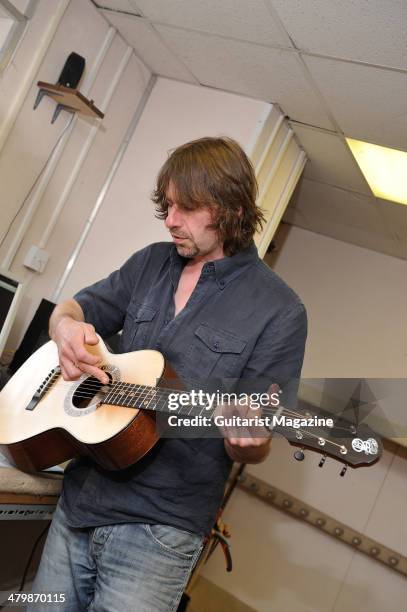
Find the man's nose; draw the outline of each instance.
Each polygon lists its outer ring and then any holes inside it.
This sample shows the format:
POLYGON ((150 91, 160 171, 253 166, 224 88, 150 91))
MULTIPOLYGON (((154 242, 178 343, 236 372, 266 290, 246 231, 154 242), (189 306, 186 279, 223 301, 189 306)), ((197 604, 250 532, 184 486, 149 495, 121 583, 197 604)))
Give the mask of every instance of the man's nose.
POLYGON ((166 227, 170 229, 179 226, 181 223, 180 214, 178 210, 177 210, 175 206, 172 206, 168 208, 167 212, 167 216, 165 220, 165 223, 166 227))

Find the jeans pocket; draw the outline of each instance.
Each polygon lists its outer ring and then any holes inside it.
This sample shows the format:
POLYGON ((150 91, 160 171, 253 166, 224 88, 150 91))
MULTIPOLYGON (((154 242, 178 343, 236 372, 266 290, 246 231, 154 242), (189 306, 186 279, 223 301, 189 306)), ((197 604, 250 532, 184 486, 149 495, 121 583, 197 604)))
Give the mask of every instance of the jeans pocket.
POLYGON ((145 524, 144 526, 147 533, 161 549, 178 558, 187 560, 191 560, 195 557, 202 547, 203 543, 203 538, 198 535, 172 526, 161 524, 145 524))

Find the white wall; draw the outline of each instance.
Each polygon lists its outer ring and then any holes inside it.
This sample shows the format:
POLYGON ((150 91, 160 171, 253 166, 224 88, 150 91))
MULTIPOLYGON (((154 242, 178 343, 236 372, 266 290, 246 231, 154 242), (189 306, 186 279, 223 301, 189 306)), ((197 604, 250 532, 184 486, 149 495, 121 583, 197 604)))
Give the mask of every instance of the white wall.
MULTIPOLYGON (((266 259, 275 271, 288 281, 301 297, 306 305, 309 319, 309 331, 302 375, 301 395, 314 403, 319 403, 325 390, 324 402, 328 394, 332 394, 330 409, 338 408, 334 383, 310 383, 307 379, 343 378, 356 379, 361 378, 372 379, 363 399, 369 397, 371 391, 376 400, 377 408, 371 416, 370 424, 403 445, 407 443, 407 420, 403 398, 407 390, 406 380, 407 362, 407 327, 404 319, 407 308, 407 286, 403 281, 407 273, 407 262, 399 259, 291 226, 283 225, 276 240, 280 250, 266 259), (386 422, 390 424, 394 432, 390 434, 386 422)), ((347 384, 350 391, 353 384, 350 380, 347 384)))
POLYGON ((44 175, 35 183, 72 115, 62 112, 54 124, 49 123, 56 104, 50 99, 45 97, 35 112, 32 107, 38 91, 37 80, 56 82, 69 53, 74 50, 86 58, 86 70, 79 86, 106 114, 102 122, 77 115, 62 139, 63 147, 55 167, 38 198, 38 206, 30 219, 25 233, 11 261, 11 269, 25 284, 23 300, 8 343, 8 351, 16 350, 26 327, 43 297, 50 299, 114 160, 123 138, 151 77, 150 73, 122 39, 88 0, 70 0, 52 39, 47 38, 51 25, 56 19, 51 8, 62 7, 63 0, 39 0, 38 8, 14 60, 2 77, 5 100, 10 92, 11 114, 15 114, 14 122, 0 154, 1 211, 0 227, 2 239, 16 214, 9 232, 0 249, 0 266, 7 264, 13 243, 44 175), (32 272, 23 266, 23 260, 30 246, 42 244, 51 257, 43 274, 32 272), (42 35, 48 43, 39 66, 27 60, 38 53, 37 46, 41 46, 42 35), (14 100, 12 95, 21 80, 29 84, 27 95, 14 100), (61 212, 48 238, 44 239, 45 230, 60 203, 61 212), (107 96, 114 78, 124 69, 109 101, 107 96), (24 201, 34 184, 34 189, 23 206, 24 201), (61 199, 69 183, 69 188, 61 199))
POLYGON ((135 251, 152 242, 170 239, 163 223, 154 218, 154 207, 150 199, 156 176, 171 149, 192 139, 212 135, 225 135, 234 137, 244 146, 252 142, 253 131, 258 133, 258 124, 263 120, 269 104, 232 94, 165 79, 159 77, 101 208, 62 294, 60 299, 70 296, 81 287, 100 278, 122 263, 135 251))
MULTIPOLYGON (((39 0, 28 26, 11 62, 0 75, 0 151, 11 130, 16 117, 32 84, 33 77, 42 61, 58 25, 70 0, 39 0)), ((23 12, 28 2, 14 2, 17 9, 23 12)))
POLYGON ((292 226, 285 238, 280 251, 271 260, 273 269, 290 283, 302 298, 307 307, 310 326, 302 377, 339 377, 404 378, 407 370, 407 285, 404 281, 407 275, 407 262, 402 260, 298 228, 292 226))

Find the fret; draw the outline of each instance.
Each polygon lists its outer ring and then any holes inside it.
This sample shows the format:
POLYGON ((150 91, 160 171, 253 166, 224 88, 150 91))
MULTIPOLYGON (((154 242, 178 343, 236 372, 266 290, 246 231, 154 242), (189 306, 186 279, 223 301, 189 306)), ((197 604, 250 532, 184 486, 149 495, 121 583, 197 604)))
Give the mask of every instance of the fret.
POLYGON ((115 404, 115 397, 117 389, 116 387, 117 383, 116 382, 113 386, 112 384, 112 389, 107 395, 105 399, 105 402, 113 405, 115 404))
POLYGON ((149 390, 150 399, 146 408, 147 409, 156 411, 156 405, 152 406, 151 404, 155 398, 158 392, 158 389, 153 387, 149 390))
POLYGON ((166 412, 167 410, 169 413, 168 406, 168 397, 165 397, 165 394, 160 397, 159 402, 163 402, 162 403, 161 407, 158 403, 158 407, 157 409, 162 412, 166 412))
POLYGON ((132 398, 134 394, 134 393, 128 383, 122 383, 122 390, 124 391, 124 395, 121 396, 122 405, 124 405, 127 407, 131 404, 132 398))
POLYGON ((213 407, 208 411, 209 404, 205 403, 203 406, 192 403, 185 405, 179 405, 175 411, 168 408, 169 396, 176 393, 185 395, 188 391, 181 391, 151 386, 128 383, 119 381, 111 385, 111 389, 104 399, 105 403, 115 405, 132 408, 149 410, 171 414, 176 414, 188 416, 200 416, 204 415, 212 417, 214 411, 213 407))
POLYGON ((207 409, 209 405, 210 404, 207 404, 203 406, 198 415, 198 416, 202 416, 202 414, 203 412, 206 416, 209 411, 207 409))
POLYGON ((130 407, 136 408, 138 404, 138 395, 136 391, 132 391, 132 397, 129 403, 130 403, 130 407))
POLYGON ((123 384, 121 382, 117 393, 118 396, 117 401, 122 404, 125 396, 125 392, 123 388, 123 384))
POLYGON ((118 382, 116 386, 116 390, 113 399, 115 405, 121 405, 122 401, 123 391, 123 384, 122 382, 118 382))
POLYGON ((134 407, 134 403, 136 396, 136 394, 134 390, 130 389, 130 390, 127 394, 126 399, 126 403, 132 407, 134 407))
POLYGON ((146 391, 146 387, 144 386, 138 385, 139 389, 138 402, 138 407, 140 408, 144 408, 145 397, 146 391))

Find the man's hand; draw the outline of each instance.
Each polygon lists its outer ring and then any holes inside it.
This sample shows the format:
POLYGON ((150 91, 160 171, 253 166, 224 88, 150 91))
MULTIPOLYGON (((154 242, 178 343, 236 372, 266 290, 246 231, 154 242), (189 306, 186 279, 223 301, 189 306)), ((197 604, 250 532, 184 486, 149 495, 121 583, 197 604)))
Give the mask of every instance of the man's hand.
POLYGON ((221 416, 226 425, 220 427, 225 439, 224 443, 226 452, 232 460, 241 463, 259 463, 263 461, 269 453, 271 440, 271 433, 262 425, 255 422, 256 419, 261 419, 262 413, 261 409, 253 409, 250 405, 250 398, 248 397, 245 403, 222 404, 217 407, 216 412, 217 416, 221 416), (245 419, 252 419, 254 424, 248 425, 243 424, 245 419))
POLYGON ((57 306, 50 320, 50 335, 57 345, 62 376, 67 381, 78 379, 83 373, 89 374, 100 380, 103 384, 107 384, 109 380, 105 372, 98 367, 101 363, 100 358, 87 350, 85 345, 96 345, 99 341, 93 326, 83 321, 83 313, 78 303, 72 299, 57 306))

